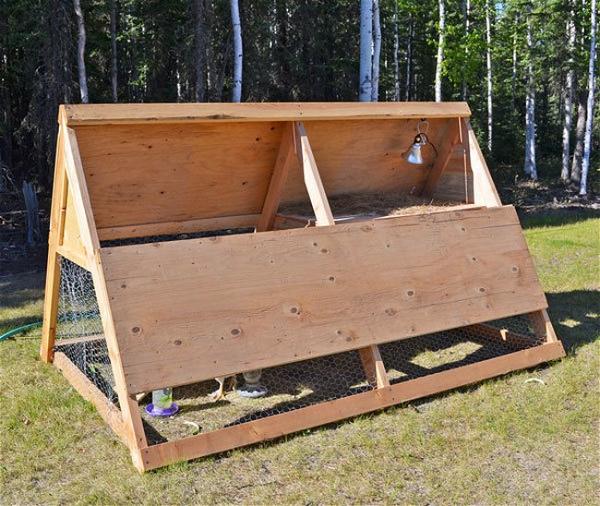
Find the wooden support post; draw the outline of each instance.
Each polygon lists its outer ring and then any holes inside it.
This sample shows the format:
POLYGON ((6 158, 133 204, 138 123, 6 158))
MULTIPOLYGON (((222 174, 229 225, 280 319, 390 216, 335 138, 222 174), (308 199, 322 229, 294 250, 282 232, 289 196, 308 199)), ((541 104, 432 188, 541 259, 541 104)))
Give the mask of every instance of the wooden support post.
POLYGON ((450 119, 447 131, 443 138, 442 142, 438 149, 437 157, 429 173, 421 194, 427 197, 432 197, 435 191, 435 189, 449 162, 457 145, 463 145, 463 128, 461 118, 450 119))
POLYGON ((302 122, 295 122, 297 148, 297 152, 300 160, 301 167, 303 171, 304 181, 316 218, 316 225, 321 226, 334 225, 334 219, 322 182, 305 128, 302 122))
MULTIPOLYGON (((297 151, 304 176, 304 180, 316 218, 316 226, 335 226, 335 222, 319 172, 306 131, 302 122, 296 122, 296 129, 298 146, 297 151)), ((378 388, 389 386, 389 380, 377 345, 372 345, 358 350, 366 376, 372 384, 378 388)))
POLYGON ((282 137, 276 162, 262 210, 256 229, 257 232, 272 230, 287 178, 290 168, 293 163, 297 163, 297 159, 295 141, 295 130, 292 123, 286 123, 283 128, 282 137))
POLYGON ((380 351, 377 345, 373 345, 358 350, 367 378, 370 384, 377 388, 382 388, 390 385, 389 379, 381 356, 380 351))
POLYGON ((479 205, 484 205, 488 207, 497 207, 502 205, 500 198, 495 186, 474 132, 468 120, 463 120, 467 130, 468 136, 469 157, 473 176, 473 203, 479 205))
POLYGON ((558 339, 551 322, 546 309, 541 310, 533 312, 528 314, 530 320, 535 333, 539 337, 545 337, 548 342, 554 342, 558 341, 558 339))
POLYGON ((67 180, 64 163, 64 129, 61 125, 58 135, 55 162, 54 180, 48 244, 48 255, 43 314, 43 321, 40 354, 41 360, 47 363, 52 362, 54 353, 53 349, 55 341, 58 310, 60 283, 60 260, 57 250, 62 241, 64 226, 65 214, 63 210, 68 188, 67 180))

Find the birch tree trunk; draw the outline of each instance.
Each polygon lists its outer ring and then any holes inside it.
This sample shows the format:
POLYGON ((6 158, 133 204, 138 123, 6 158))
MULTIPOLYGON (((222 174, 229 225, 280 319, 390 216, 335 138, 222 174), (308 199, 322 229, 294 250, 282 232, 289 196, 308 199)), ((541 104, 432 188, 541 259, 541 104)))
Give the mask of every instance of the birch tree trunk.
POLYGON ((514 27, 512 46, 512 69, 511 92, 511 110, 515 111, 516 82, 517 70, 517 39, 518 31, 519 17, 518 13, 515 14, 514 27))
POLYGON ((492 73, 491 50, 491 9, 490 0, 486 0, 486 59, 487 81, 487 126, 488 132, 487 145, 488 151, 491 155, 493 147, 493 104, 492 73))
POLYGON ((399 102, 400 98, 400 80, 399 57, 399 44, 398 21, 398 9, 397 0, 394 0, 394 13, 393 17, 394 35, 394 100, 399 102))
POLYGON ((590 162, 594 109, 595 87, 595 68, 596 46, 596 16, 597 0, 592 0, 591 5, 590 42, 590 49, 588 73, 588 91, 585 134, 584 148, 581 173, 580 190, 579 195, 583 196, 587 195, 587 181, 590 162))
POLYGON ((570 179, 572 182, 579 183, 581 179, 581 174, 584 146, 584 141, 586 121, 587 94, 587 90, 581 90, 577 95, 577 120, 575 134, 575 144, 571 166, 571 170, 570 179))
POLYGON ((526 98, 525 158, 524 171, 532 180, 537 180, 536 155, 535 138, 536 134, 535 111, 535 80, 533 62, 533 43, 530 6, 528 10, 526 23, 527 27, 527 33, 526 38, 528 53, 528 78, 526 98))
POLYGON ((361 0, 360 5, 360 51, 359 74, 359 101, 371 101, 372 95, 372 60, 373 38, 373 0, 361 0))
POLYGON ((242 43, 241 26, 238 0, 230 0, 232 26, 233 30, 233 51, 234 55, 232 101, 237 102, 241 102, 242 82, 243 47, 242 43))
POLYGON ((566 30, 568 39, 567 46, 569 54, 565 91, 565 104, 563 128, 562 160, 561 179, 565 181, 569 180, 570 135, 572 126, 573 110, 573 93, 575 72, 574 65, 574 49, 576 37, 576 32, 574 18, 575 15, 572 3, 566 30))
POLYGON ((373 0, 373 33, 374 43, 372 63, 372 82, 371 101, 378 102, 379 94, 380 57, 381 53, 381 38, 382 40, 381 30, 379 0, 373 0))
POLYGON ((406 79, 405 100, 408 101, 411 99, 412 67, 413 51, 413 45, 414 21, 411 14, 409 14, 409 30, 407 43, 406 72, 406 79))
MULTIPOLYGON (((470 24, 470 0, 463 0, 463 12, 465 31, 465 37, 466 41, 465 48, 465 58, 467 62, 470 56, 469 53, 469 46, 470 24)), ((465 101, 467 100, 467 94, 468 88, 467 79, 465 75, 463 75, 462 86, 462 100, 465 101)))
POLYGON ((205 34, 204 11, 204 0, 194 0, 193 9, 194 7, 194 51, 195 97, 195 102, 204 102, 206 93, 204 74, 205 62, 205 34))
POLYGON ((111 47, 111 90, 113 102, 118 102, 118 67, 117 44, 117 6, 116 4, 117 0, 111 0, 110 7, 110 25, 111 47))
POLYGON ((435 102, 442 102, 442 69, 444 56, 445 34, 445 9, 444 0, 438 0, 439 16, 439 26, 438 43, 436 64, 435 77, 435 102))
POLYGON ((83 103, 88 103, 89 99, 87 83, 87 78, 85 64, 85 55, 86 35, 85 24, 82 10, 80 0, 73 0, 75 13, 77 19, 78 31, 77 57, 78 69, 78 73, 81 101, 83 103))

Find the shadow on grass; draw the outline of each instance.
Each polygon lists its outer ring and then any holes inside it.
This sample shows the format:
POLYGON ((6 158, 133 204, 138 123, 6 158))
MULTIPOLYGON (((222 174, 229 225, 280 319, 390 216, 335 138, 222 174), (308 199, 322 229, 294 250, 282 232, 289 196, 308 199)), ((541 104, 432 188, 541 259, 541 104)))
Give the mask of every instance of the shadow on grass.
POLYGON ((558 227, 583 221, 595 218, 600 218, 600 209, 589 209, 578 207, 568 208, 546 209, 536 211, 526 212, 521 209, 518 209, 519 218, 524 229, 546 226, 558 227))
POLYGON ((31 272, 33 273, 0 276, 0 309, 7 307, 18 307, 32 302, 37 298, 41 298, 43 294, 45 273, 39 272, 31 272))
POLYGON ((549 305, 548 311, 557 334, 563 343, 567 353, 572 354, 581 346, 600 339, 600 292, 591 290, 576 290, 571 292, 553 293, 548 293, 547 297, 549 305))

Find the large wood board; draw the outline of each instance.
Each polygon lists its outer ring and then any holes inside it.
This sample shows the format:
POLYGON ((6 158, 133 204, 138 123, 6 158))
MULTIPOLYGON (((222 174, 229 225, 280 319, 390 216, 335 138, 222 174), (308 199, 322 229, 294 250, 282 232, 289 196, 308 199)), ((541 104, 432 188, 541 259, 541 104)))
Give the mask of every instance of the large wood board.
POLYGON ((536 310, 547 307, 514 208, 508 207, 466 210, 323 227, 107 248, 100 251, 127 388, 132 393, 195 382, 216 376, 277 365, 445 329, 453 328, 536 310))
MULTIPOLYGON (((102 237, 104 230, 119 227, 134 227, 147 224, 173 224, 166 233, 175 233, 179 222, 211 218, 256 214, 261 212, 275 163, 285 122, 257 122, 96 125, 77 127, 77 137, 96 224, 102 237)), ((405 193, 414 193, 423 185, 429 169, 428 164, 418 166, 409 164, 402 156, 412 145, 418 120, 367 120, 358 120, 305 122, 305 126, 327 195, 354 193, 399 191, 405 193)), ((301 201, 307 199, 301 172, 291 170, 285 187, 282 202, 301 201)), ((446 124, 450 119, 430 119, 429 135, 432 142, 438 145, 442 142, 446 124)), ((430 163, 434 157, 433 149, 428 147, 423 150, 425 159, 430 163)))

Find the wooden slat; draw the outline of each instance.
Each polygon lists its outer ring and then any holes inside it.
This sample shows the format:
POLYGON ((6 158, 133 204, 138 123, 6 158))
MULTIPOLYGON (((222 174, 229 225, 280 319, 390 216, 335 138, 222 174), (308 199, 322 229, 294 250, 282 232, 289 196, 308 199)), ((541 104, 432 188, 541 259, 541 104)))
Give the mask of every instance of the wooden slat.
POLYGON ((135 393, 165 386, 175 386, 224 375, 281 364, 527 312, 547 307, 514 208, 509 207, 467 210, 320 227, 101 249, 101 256, 129 393, 135 393))
POLYGON ((533 312, 528 315, 537 336, 541 337, 545 337, 548 341, 553 342, 558 340, 557 336, 554 329, 549 317, 546 309, 544 309, 539 311, 533 312))
POLYGON ((307 191, 315 214, 317 226, 322 225, 334 225, 334 219, 314 156, 306 131, 302 122, 295 122, 296 141, 298 144, 296 151, 299 157, 303 173, 304 183, 307 191))
POLYGON ((65 147, 65 167, 68 178, 71 198, 72 197, 78 222, 81 241, 89 256, 99 247, 99 241, 93 216, 92 208, 88 191, 84 172, 78 146, 77 137, 73 129, 66 128, 64 137, 65 147))
POLYGON ((43 314, 42 335, 40 349, 41 360, 48 363, 53 360, 53 349, 56 332, 60 283, 60 266, 57 248, 62 240, 65 214, 63 210, 68 188, 64 164, 64 129, 60 126, 58 135, 56 148, 51 211, 50 218, 50 226, 48 240, 48 253, 43 314))
POLYGON ((263 205, 261 214, 256 227, 257 232, 272 230, 277 212, 290 169, 293 165, 297 165, 297 156, 296 152, 294 126, 290 123, 284 127, 281 143, 273 172, 265 200, 263 205))
POLYGON ((146 471, 180 461, 193 459, 247 445, 276 438, 301 430, 338 421, 343 419, 474 383, 482 380, 533 366, 563 357, 565 353, 560 342, 553 342, 536 347, 456 368, 375 390, 332 401, 326 402, 219 430, 152 446, 142 450, 142 470, 146 471))
POLYGON ((372 345, 358 350, 361 361, 367 378, 370 383, 377 388, 383 388, 390 385, 386 370, 379 349, 377 345, 372 345))
POLYGON ((437 147, 438 151, 437 157, 430 171, 421 193, 422 195, 431 197, 434 193, 437 184, 446 168, 453 153, 457 145, 462 144, 461 123, 459 118, 450 121, 441 144, 437 147))
POLYGON ((258 214, 251 214, 247 215, 228 216, 213 218, 209 218, 176 222, 153 223, 129 226, 106 228, 102 228, 98 230, 99 239, 102 241, 120 239, 164 235, 181 234, 241 228, 251 228, 256 226, 260 215, 258 214))
POLYGON ((373 103, 342 102, 328 103, 291 103, 242 103, 168 104, 82 104, 62 106, 68 126, 78 125, 128 123, 179 123, 202 122, 281 121, 321 120, 338 119, 404 119, 470 117, 469 106, 463 102, 451 102, 437 103, 433 102, 373 103))
POLYGON ((488 168, 474 132, 469 122, 466 122, 466 127, 468 132, 469 152, 471 167, 473 174, 473 203, 481 205, 485 205, 489 207, 501 206, 502 204, 494 183, 488 168))
POLYGON ((117 394, 126 432, 125 437, 135 465, 139 467, 139 449, 147 446, 147 441, 136 398, 127 392, 126 381, 122 360, 122 351, 116 338, 114 321, 100 257, 96 252, 95 263, 92 269, 92 275, 107 348, 115 381, 115 390, 117 394))
POLYGON ((62 251, 67 251, 80 258, 85 258, 90 256, 89 252, 86 248, 79 224, 80 220, 77 215, 76 207, 73 198, 71 189, 67 190, 66 206, 64 216, 63 235, 63 239, 59 247, 62 251))
POLYGON ((124 425, 121 413, 117 407, 109 401, 103 393, 72 363, 64 353, 60 352, 56 352, 54 359, 54 364, 62 373, 69 382, 79 393, 82 397, 94 405, 98 413, 124 443, 128 445, 127 430, 124 425))

